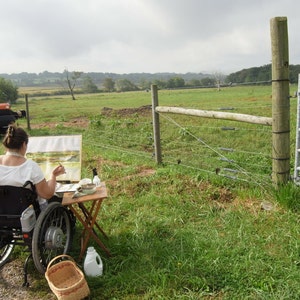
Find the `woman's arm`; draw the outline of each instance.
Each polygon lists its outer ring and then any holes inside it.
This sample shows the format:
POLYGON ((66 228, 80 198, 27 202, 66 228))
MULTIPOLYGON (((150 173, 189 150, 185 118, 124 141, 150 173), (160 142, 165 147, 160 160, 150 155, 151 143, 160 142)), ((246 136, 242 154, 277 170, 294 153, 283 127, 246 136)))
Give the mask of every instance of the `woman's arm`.
POLYGON ((37 192, 40 197, 45 199, 49 199, 54 195, 56 186, 56 177, 65 173, 65 168, 61 165, 60 165, 56 167, 52 172, 51 178, 47 181, 44 179, 40 182, 36 184, 36 188, 37 192))

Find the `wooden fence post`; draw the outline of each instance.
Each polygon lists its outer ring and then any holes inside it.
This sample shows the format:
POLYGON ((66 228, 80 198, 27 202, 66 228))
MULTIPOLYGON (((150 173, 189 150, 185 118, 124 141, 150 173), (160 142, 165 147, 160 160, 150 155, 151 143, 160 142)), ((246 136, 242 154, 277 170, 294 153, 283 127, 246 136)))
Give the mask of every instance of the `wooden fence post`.
POLYGON ((31 130, 30 123, 29 109, 28 100, 28 96, 29 95, 25 94, 25 97, 26 111, 27 127, 28 130, 31 130))
POLYGON ((290 178, 290 103, 289 80, 289 63, 288 42, 287 17, 276 17, 270 20, 271 30, 272 60, 272 129, 272 180, 275 185, 287 183, 290 178))
POLYGON ((155 153, 155 157, 156 161, 158 164, 162 163, 161 147, 160 140, 160 132, 159 115, 156 111, 156 107, 158 106, 158 96, 157 85, 151 85, 152 99, 152 111, 153 127, 154 143, 155 153))

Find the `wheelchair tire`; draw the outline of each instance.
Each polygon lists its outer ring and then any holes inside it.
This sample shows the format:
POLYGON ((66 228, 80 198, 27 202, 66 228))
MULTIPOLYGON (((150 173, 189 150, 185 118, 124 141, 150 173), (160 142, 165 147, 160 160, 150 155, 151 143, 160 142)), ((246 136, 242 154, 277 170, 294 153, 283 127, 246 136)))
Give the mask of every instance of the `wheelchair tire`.
POLYGON ((6 245, 2 247, 1 246, 0 253, 0 268, 4 265, 9 261, 9 258, 11 254, 12 253, 14 248, 14 244, 8 244, 6 245))
POLYGON ((40 273, 44 274, 46 270, 48 263, 55 257, 62 254, 66 254, 69 250, 71 246, 73 237, 72 227, 70 217, 67 209, 57 202, 52 202, 42 211, 38 217, 33 233, 32 242, 32 254, 34 263, 36 268, 40 273))

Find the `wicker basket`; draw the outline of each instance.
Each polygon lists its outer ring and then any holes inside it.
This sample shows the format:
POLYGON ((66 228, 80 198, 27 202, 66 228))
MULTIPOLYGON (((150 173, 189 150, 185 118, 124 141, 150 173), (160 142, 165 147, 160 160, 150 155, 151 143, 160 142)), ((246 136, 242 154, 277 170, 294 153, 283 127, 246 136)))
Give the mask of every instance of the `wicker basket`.
POLYGON ((79 300, 89 296, 90 292, 88 285, 86 281, 83 273, 77 266, 73 258, 67 255, 59 255, 51 260, 48 265, 45 274, 47 280, 50 288, 59 300, 79 300), (62 258, 68 258, 68 260, 62 260, 55 264, 52 264, 57 260, 62 258))

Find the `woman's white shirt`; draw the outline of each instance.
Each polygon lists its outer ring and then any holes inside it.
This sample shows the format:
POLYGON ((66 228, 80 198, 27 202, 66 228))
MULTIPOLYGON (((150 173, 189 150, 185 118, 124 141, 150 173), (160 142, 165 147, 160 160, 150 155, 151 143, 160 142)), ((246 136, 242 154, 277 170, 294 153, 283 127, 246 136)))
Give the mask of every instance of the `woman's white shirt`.
POLYGON ((0 185, 3 185, 22 186, 26 181, 30 181, 35 185, 40 182, 44 179, 44 175, 39 165, 35 162, 31 160, 26 160, 23 164, 16 166, 12 166, 0 165, 0 185))

